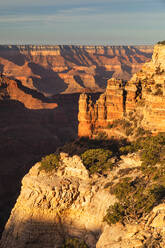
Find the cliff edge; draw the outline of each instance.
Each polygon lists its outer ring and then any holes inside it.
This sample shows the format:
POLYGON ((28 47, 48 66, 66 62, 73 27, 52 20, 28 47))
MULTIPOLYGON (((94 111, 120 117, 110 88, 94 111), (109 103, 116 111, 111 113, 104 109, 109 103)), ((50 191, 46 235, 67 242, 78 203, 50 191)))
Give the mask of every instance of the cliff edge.
MULTIPOLYGON (((130 81, 119 80, 112 78, 108 80, 106 91, 99 98, 96 102, 92 101, 89 95, 85 94, 80 95, 79 104, 79 113, 78 117, 79 121, 79 136, 91 136, 99 130, 99 128, 105 129, 108 127, 113 126, 113 123, 120 119, 124 119, 127 121, 130 128, 130 133, 133 132, 137 128, 142 128, 151 131, 152 133, 163 132, 165 131, 165 45, 157 44, 154 48, 152 59, 149 63, 144 64, 142 68, 138 73, 134 74, 130 81)), ((110 134, 115 136, 115 131, 110 134)))
POLYGON ((132 223, 125 224, 117 223, 109 226, 103 219, 109 206, 117 202, 116 197, 109 192, 109 187, 118 182, 127 176, 130 176, 135 179, 142 174, 138 169, 142 164, 137 154, 133 154, 125 156, 116 164, 112 170, 103 175, 96 174, 90 175, 79 156, 70 157, 65 153, 60 153, 60 167, 48 173, 39 169, 42 164, 38 163, 32 167, 27 175, 23 178, 21 192, 13 210, 3 233, 0 245, 1 248, 36 248, 45 247, 49 248, 56 247, 62 247, 68 238, 83 240, 87 245, 83 247, 98 248, 104 248, 109 247, 114 248, 118 247, 125 248, 132 248, 153 247, 152 244, 160 245, 155 247, 165 247, 165 233, 164 226, 165 204, 162 203, 153 208, 151 212, 143 218, 132 223))

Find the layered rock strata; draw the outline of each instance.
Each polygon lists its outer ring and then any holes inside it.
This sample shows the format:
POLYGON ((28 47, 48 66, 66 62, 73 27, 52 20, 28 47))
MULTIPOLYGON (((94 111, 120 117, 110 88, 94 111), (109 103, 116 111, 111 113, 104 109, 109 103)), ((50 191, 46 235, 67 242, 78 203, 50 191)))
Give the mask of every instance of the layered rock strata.
POLYGON ((108 182, 117 183, 121 177, 119 170, 131 168, 129 176, 136 178, 141 171, 137 169, 141 162, 136 154, 122 157, 119 166, 115 166, 112 171, 106 173, 106 177, 95 175, 91 177, 88 173, 81 160, 77 155, 70 157, 67 154, 61 153, 61 166, 57 171, 53 171, 49 174, 39 170, 40 163, 36 164, 23 179, 21 192, 13 210, 3 233, 0 245, 1 248, 37 248, 44 247, 51 248, 53 247, 60 248, 64 242, 69 237, 76 237, 85 241, 89 248, 103 248, 110 247, 114 248, 118 247, 125 248, 142 248, 146 244, 152 244, 152 239, 158 243, 159 247, 163 248, 165 244, 165 232, 164 228, 165 224, 164 218, 165 212, 165 204, 161 204, 155 207, 151 213, 145 217, 145 221, 141 221, 140 224, 136 223, 123 225, 118 223, 109 227, 104 221, 103 223, 103 218, 109 205, 113 205, 116 201, 115 196, 110 194, 106 186, 108 182))
POLYGON ((143 128, 151 130, 153 132, 165 131, 165 54, 165 45, 155 45, 153 56, 151 62, 147 63, 142 67, 141 71, 137 73, 132 77, 130 81, 126 81, 114 79, 113 78, 107 81, 107 88, 105 92, 99 98, 95 103, 91 101, 90 97, 86 94, 81 94, 79 101, 79 117, 78 115, 79 123, 79 136, 91 136, 93 131, 99 127, 105 127, 109 124, 118 119, 128 116, 130 112, 137 112, 137 116, 138 115, 142 117, 141 121, 141 125, 143 128))
POLYGON ((4 73, 7 76, 20 80, 23 85, 41 92, 46 95, 51 95, 61 93, 72 93, 88 91, 103 91, 105 88, 107 78, 115 77, 129 80, 133 73, 137 72, 145 62, 150 60, 153 49, 153 46, 42 46, 28 45, 26 46, 0 46, 0 71, 4 73))
POLYGON ((20 82, 13 80, 10 79, 1 75, 0 80, 0 92, 1 100, 6 99, 15 100, 20 102, 23 103, 26 108, 31 109, 52 109, 57 107, 58 105, 54 102, 50 103, 48 99, 46 99, 43 95, 39 94, 34 90, 30 90, 29 88, 23 86, 20 82))

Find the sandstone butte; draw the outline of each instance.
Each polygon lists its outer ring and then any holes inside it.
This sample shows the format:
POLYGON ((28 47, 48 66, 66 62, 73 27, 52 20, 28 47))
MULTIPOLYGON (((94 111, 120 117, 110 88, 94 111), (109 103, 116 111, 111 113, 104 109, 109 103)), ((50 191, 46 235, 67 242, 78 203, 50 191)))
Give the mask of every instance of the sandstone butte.
POLYGON ((60 248, 67 237, 76 237, 85 241, 89 248, 131 248, 156 247, 146 245, 149 244, 159 243, 159 248, 165 248, 165 204, 162 203, 158 205, 147 215, 143 221, 123 225, 119 223, 110 226, 103 221, 103 218, 109 205, 113 205, 117 200, 114 195, 111 195, 106 187, 107 183, 117 183, 122 177, 120 170, 125 169, 130 170, 129 174, 133 179, 141 173, 138 167, 142 164, 137 154, 126 155, 122 157, 118 165, 113 168, 106 176, 102 175, 97 175, 89 176, 88 172, 84 166, 79 156, 75 155, 71 158, 65 153, 61 153, 61 167, 56 171, 51 172, 48 174, 39 170, 40 163, 38 163, 30 169, 29 173, 23 178, 21 192, 13 209, 2 236, 0 243, 0 248, 39 248, 43 247, 48 248, 60 248))
POLYGON ((23 85, 29 88, 34 89, 46 95, 50 95, 62 93, 74 93, 88 91, 96 92, 105 90, 107 79, 112 77, 121 78, 128 80, 136 72, 141 69, 142 64, 150 60, 153 50, 153 46, 43 46, 27 45, 25 46, 0 46, 0 71, 8 77, 14 78, 22 82, 23 85))
MULTIPOLYGON (((143 65, 142 69, 138 72, 128 81, 119 80, 112 78, 108 81, 106 91, 102 94, 96 102, 93 102, 88 94, 81 94, 79 100, 79 111, 78 118, 79 122, 78 133, 79 136, 91 136, 99 130, 107 131, 106 127, 112 124, 115 120, 122 119, 129 120, 132 118, 136 119, 140 127, 142 127, 146 130, 150 130, 152 133, 163 132, 165 131, 165 46, 160 44, 159 45, 155 45, 153 55, 151 61, 143 65)), ((111 134, 115 135, 114 130, 111 134)))

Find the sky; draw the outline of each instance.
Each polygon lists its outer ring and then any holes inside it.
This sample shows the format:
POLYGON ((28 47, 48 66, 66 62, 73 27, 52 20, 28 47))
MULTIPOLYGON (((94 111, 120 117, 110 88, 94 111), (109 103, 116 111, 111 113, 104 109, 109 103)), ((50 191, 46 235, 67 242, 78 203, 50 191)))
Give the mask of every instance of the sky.
POLYGON ((0 0, 0 44, 44 44, 67 45, 131 45, 154 44, 161 40, 165 40, 165 0, 0 0))

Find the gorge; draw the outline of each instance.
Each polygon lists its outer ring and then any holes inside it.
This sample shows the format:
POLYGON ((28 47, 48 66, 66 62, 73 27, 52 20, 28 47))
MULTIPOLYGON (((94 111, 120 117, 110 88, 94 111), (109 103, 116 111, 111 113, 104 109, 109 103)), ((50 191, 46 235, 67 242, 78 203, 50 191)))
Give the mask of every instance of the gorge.
POLYGON ((18 46, 4 46, 0 45, 0 71, 7 76, 21 81, 23 85, 29 88, 34 89, 46 95, 50 95, 62 93, 67 94, 88 91, 96 92, 105 90, 107 78, 108 79, 112 77, 128 80, 136 72, 141 69, 142 64, 150 60, 153 50, 153 46, 49 46, 34 45, 18 46))
POLYGON ((165 127, 165 47, 162 43, 154 47, 152 61, 147 61, 151 52, 151 47, 144 48, 130 47, 107 48, 103 47, 82 47, 84 54, 80 51, 76 53, 76 47, 63 46, 51 47, 4 47, 12 53, 6 58, 1 48, 1 68, 3 73, 0 79, 1 143, 0 152, 2 160, 0 175, 1 190, 0 194, 1 200, 0 213, 1 219, 5 216, 3 224, 7 223, 4 229, 0 243, 1 248, 13 248, 68 247, 66 242, 77 242, 77 247, 102 248, 138 248, 165 247, 165 232, 164 227, 165 205, 164 198, 165 192, 164 175, 165 127), (51 153, 57 157, 53 169, 48 172, 41 167, 45 156, 51 153), (124 213, 119 211, 115 217, 116 222, 111 218, 113 206, 124 207, 124 213), (63 83, 67 77, 74 78, 80 78, 76 84, 71 80, 65 88, 63 83), (107 61, 117 60, 117 71, 111 73, 115 68, 114 64, 106 68, 107 61), (100 83, 91 84, 91 76, 96 79, 96 70, 100 83), (125 203, 118 190, 120 186, 125 197, 125 203), (48 72, 52 79, 44 81, 48 72), (83 81, 83 76, 89 73, 87 81, 83 81), (134 50, 138 55, 130 55, 134 50), (53 84, 44 86, 52 80, 53 84), (8 184, 9 177, 13 185, 8 184), (149 62, 142 66, 144 60, 149 62), (140 63, 131 64, 135 60, 140 63), (20 182, 23 177, 21 191, 20 182), (47 68, 44 72, 40 67, 47 68), (140 72, 136 71, 140 65, 140 72), (105 81, 108 85, 105 90, 105 81), (38 81, 33 80, 37 76, 38 81), (94 69, 91 74, 92 65, 94 69), (18 70, 22 67, 22 72, 18 70), (134 195, 136 200, 132 200, 134 195), (10 72, 6 69, 11 68, 10 72))

